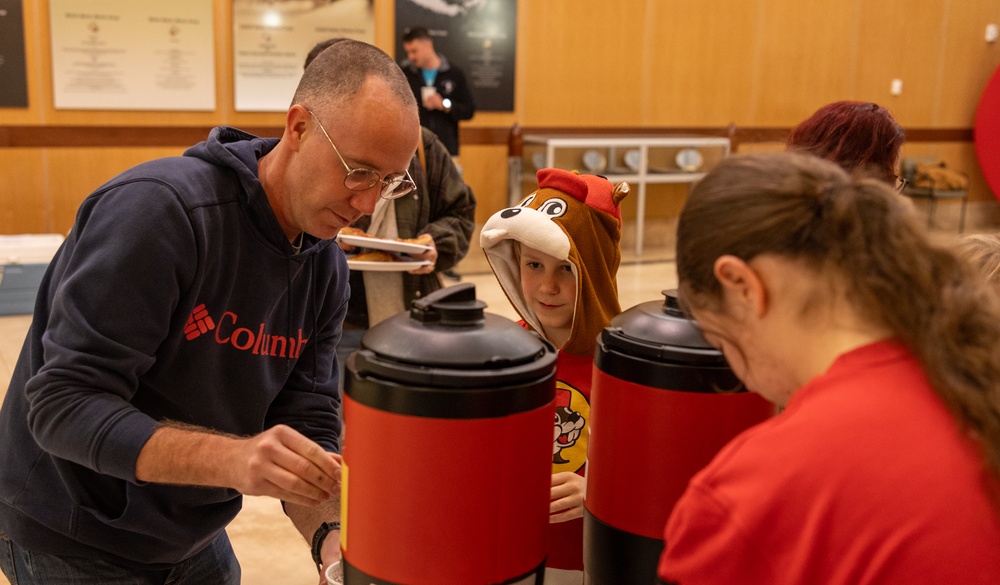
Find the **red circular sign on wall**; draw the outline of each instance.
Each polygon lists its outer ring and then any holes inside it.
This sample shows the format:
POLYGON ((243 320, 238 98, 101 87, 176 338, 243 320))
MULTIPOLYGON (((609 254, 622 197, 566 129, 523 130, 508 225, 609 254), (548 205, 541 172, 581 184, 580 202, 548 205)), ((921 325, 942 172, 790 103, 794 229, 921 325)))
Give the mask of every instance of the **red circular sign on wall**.
POLYGON ((974 141, 976 154, 982 171, 991 190, 996 198, 1000 200, 1000 67, 993 74, 984 91, 976 112, 974 128, 974 141))

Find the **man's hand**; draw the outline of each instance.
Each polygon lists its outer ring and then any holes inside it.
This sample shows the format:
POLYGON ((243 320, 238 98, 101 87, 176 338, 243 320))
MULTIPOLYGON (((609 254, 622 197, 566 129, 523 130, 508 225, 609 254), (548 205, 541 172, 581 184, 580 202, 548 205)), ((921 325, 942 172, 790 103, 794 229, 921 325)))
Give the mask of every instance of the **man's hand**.
POLYGON ((291 428, 283 425, 278 425, 244 442, 235 487, 240 492, 249 495, 264 495, 303 505, 316 505, 331 498, 340 488, 341 459, 339 455, 327 452, 317 444, 291 428))
POLYGON ((136 476, 140 481, 233 488, 247 495, 265 495, 304 505, 315 505, 328 500, 334 495, 339 495, 340 469, 340 455, 328 453, 316 443, 288 426, 278 425, 252 437, 246 438, 223 434, 195 426, 169 423, 157 429, 140 452, 136 465, 136 476))
POLYGON ((441 95, 435 92, 436 93, 431 93, 424 97, 422 101, 425 108, 429 110, 444 110, 443 99, 441 95))
POLYGON ((415 243, 429 246, 431 249, 420 254, 411 254, 410 256, 415 260, 426 260, 431 261, 429 265, 420 267, 410 271, 411 274, 428 274, 434 271, 435 265, 438 255, 434 241, 430 234, 424 233, 415 238, 415 243))
POLYGON ((572 472, 561 472, 552 475, 550 495, 550 514, 549 523, 563 522, 583 516, 586 481, 584 477, 572 472))

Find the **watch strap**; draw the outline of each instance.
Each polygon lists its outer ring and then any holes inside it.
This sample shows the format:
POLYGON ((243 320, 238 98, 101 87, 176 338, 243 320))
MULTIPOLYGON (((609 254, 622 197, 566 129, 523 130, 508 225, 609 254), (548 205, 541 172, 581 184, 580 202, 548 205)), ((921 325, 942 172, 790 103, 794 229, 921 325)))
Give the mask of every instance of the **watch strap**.
POLYGON ((333 521, 331 522, 322 522, 314 533, 311 544, 311 549, 312 557, 319 570, 323 563, 321 553, 322 546, 326 538, 330 531, 340 530, 340 521, 333 521))

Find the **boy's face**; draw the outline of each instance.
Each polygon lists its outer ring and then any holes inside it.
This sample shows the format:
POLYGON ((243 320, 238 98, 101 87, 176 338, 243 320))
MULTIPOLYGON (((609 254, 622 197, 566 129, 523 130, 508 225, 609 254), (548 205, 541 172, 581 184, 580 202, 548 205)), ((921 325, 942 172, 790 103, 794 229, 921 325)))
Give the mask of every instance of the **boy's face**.
POLYGON ((575 310, 576 280, 572 265, 567 261, 559 260, 543 252, 521 245, 520 252, 521 291, 528 308, 532 310, 545 330, 546 337, 551 340, 555 337, 554 332, 558 330, 565 330, 564 334, 568 336, 575 310))

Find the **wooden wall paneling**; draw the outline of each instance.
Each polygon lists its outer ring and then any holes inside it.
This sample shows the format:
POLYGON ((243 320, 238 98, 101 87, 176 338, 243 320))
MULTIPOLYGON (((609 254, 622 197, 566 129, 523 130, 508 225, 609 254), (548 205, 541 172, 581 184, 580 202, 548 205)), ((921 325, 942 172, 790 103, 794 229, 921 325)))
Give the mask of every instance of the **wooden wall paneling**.
POLYGON ((476 224, 480 226, 495 212, 507 206, 507 146, 490 146, 468 145, 462 146, 460 160, 463 170, 463 178, 472 189, 477 200, 476 217, 476 224))
POLYGON ((946 5, 943 50, 941 54, 942 68, 940 83, 942 94, 934 125, 946 127, 972 127, 974 115, 984 89, 990 77, 1000 64, 1000 41, 985 42, 985 28, 987 24, 1000 24, 1000 2, 996 0, 949 0, 946 5))
MULTIPOLYGON (((519 105, 521 126, 530 125, 525 113, 530 112, 531 119, 545 120, 551 111, 555 109, 551 103, 546 103, 546 99, 565 101, 567 91, 554 87, 550 91, 549 86, 552 81, 551 72, 564 66, 565 58, 559 59, 557 55, 569 34, 568 29, 573 27, 553 26, 558 22, 564 22, 573 12, 573 7, 567 6, 568 2, 544 1, 543 2, 521 3, 520 10, 524 15, 524 26, 519 32, 518 49, 524 49, 519 55, 517 66, 520 77, 524 82, 518 96, 523 98, 519 105), (548 52, 543 63, 534 63, 527 55, 540 54, 547 48, 548 52)), ((582 10, 575 16, 580 20, 584 19, 588 11, 582 10)))
POLYGON ((38 57, 38 67, 35 71, 38 75, 38 84, 42 94, 40 102, 41 122, 47 124, 54 123, 54 105, 51 52, 52 53, 50 32, 51 26, 49 4, 48 0, 25 0, 25 3, 35 4, 35 21, 32 35, 35 41, 38 57))
POLYGON ((51 231, 66 234, 72 226, 80 203, 94 190, 121 172, 143 162, 163 157, 180 155, 187 147, 155 148, 57 148, 47 149, 46 164, 47 188, 51 202, 51 231))
POLYGON ((752 120, 736 120, 737 124, 769 126, 795 125, 825 103, 855 95, 855 71, 857 59, 857 33, 859 26, 859 0, 770 0, 759 3, 761 23, 760 34, 761 50, 758 68, 759 99, 752 120))
POLYGON ((856 94, 842 98, 876 102, 887 108, 902 126, 926 126, 932 124, 939 86, 939 77, 943 42, 941 36, 946 0, 923 0, 918 9, 908 0, 864 0, 861 7, 856 94), (902 79, 902 94, 897 97, 890 94, 892 79, 902 79))
MULTIPOLYGON (((646 212, 644 222, 644 236, 643 241, 645 248, 644 257, 648 256, 652 259, 662 258, 662 254, 657 254, 657 250, 663 250, 673 246, 675 242, 677 220, 688 195, 690 186, 679 184, 653 184, 647 186, 646 212)), ((635 226, 637 199, 634 190, 621 204, 623 221, 621 247, 623 256, 627 258, 634 257, 636 231, 635 226)))
POLYGON ((51 203, 46 196, 46 176, 43 171, 45 154, 41 149, 29 148, 12 148, 0 150, 0 174, 3 194, 0 198, 0 234, 43 233, 54 231, 49 222, 49 210, 51 203))
POLYGON ((374 44, 384 50, 398 61, 400 56, 395 56, 395 42, 396 38, 395 23, 395 0, 374 0, 375 30, 375 37, 374 44))
POLYGON ((645 123, 652 126, 726 125, 735 120, 749 120, 756 90, 756 62, 759 46, 756 17, 760 0, 723 0, 707 3, 696 0, 674 0, 669 2, 651 1, 646 28, 647 53, 644 58, 649 84, 644 97, 648 114, 645 123))
POLYGON ((238 116, 234 108, 235 98, 233 69, 234 65, 232 4, 232 0, 214 0, 216 68, 216 103, 218 124, 223 124, 237 127, 249 125, 253 122, 261 122, 257 125, 272 124, 281 126, 282 120, 271 114, 263 117, 267 122, 258 119, 262 116, 238 116))
MULTIPOLYGON (((648 221, 657 220, 676 219, 682 208, 692 185, 686 184, 654 184, 646 184, 646 211, 645 216, 648 221)), ((622 202, 622 219, 631 225, 636 219, 637 198, 635 194, 636 186, 633 186, 633 193, 622 202)), ((656 242, 649 240, 645 243, 651 247, 656 247, 656 242)))
POLYGON ((746 154, 764 152, 783 152, 786 146, 785 142, 777 142, 768 141, 764 142, 746 142, 740 144, 738 154, 746 154))
MULTIPOLYGON (((508 129, 516 123, 520 123, 520 117, 517 112, 488 112, 478 111, 470 120, 460 122, 460 128, 504 129, 508 129)), ((515 108, 517 107, 516 103, 517 97, 515 97, 515 108)), ((515 96, 518 94, 517 89, 515 89, 515 96)))
POLYGON ((523 102, 520 106, 522 125, 547 125, 570 126, 578 125, 633 126, 641 122, 642 91, 635 84, 642 76, 642 37, 646 0, 619 0, 615 2, 577 2, 553 1, 521 3, 519 8, 525 11, 522 30, 523 44, 518 66, 524 69, 523 102))

